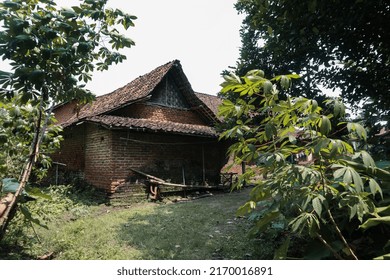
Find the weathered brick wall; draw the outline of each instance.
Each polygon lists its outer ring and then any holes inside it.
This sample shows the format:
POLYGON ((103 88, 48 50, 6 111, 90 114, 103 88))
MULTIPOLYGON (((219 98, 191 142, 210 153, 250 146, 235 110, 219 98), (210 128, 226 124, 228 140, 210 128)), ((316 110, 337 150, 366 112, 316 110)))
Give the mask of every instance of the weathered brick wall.
POLYGON ((76 101, 71 101, 54 109, 53 112, 54 113, 57 120, 60 124, 65 122, 76 113, 77 103, 76 101))
POLYGON ((86 143, 85 152, 85 167, 84 171, 85 175, 85 179, 90 183, 96 187, 101 188, 108 190, 112 180, 112 176, 113 172, 112 167, 112 158, 111 154, 112 144, 111 131, 94 124, 86 124, 86 134, 85 139, 86 143))
POLYGON ((169 121, 173 122, 190 124, 205 125, 205 123, 196 112, 189 110, 152 105, 150 105, 143 103, 133 104, 112 113, 115 115, 136 118, 150 119, 164 121, 169 121))
POLYGON ((113 153, 113 181, 129 180, 133 182, 142 177, 130 171, 129 167, 136 169, 141 171, 175 183, 183 183, 183 169, 184 169, 186 184, 201 184, 203 179, 203 158, 204 156, 205 175, 206 179, 210 185, 219 183, 219 174, 222 167, 226 162, 225 157, 226 147, 215 140, 204 138, 175 135, 143 133, 119 131, 113 131, 112 141, 113 153))
POLYGON ((211 185, 219 184, 219 174, 221 169, 226 162, 225 158, 226 146, 215 139, 179 135, 133 132, 122 130, 109 130, 94 124, 85 123, 80 125, 66 128, 64 132, 65 141, 61 143, 61 150, 53 156, 54 160, 67 164, 66 169, 72 171, 82 171, 86 180, 96 187, 103 189, 108 193, 114 193, 117 188, 123 187, 125 183, 137 181, 144 178, 130 171, 130 167, 175 183, 183 183, 183 169, 186 184, 201 184, 203 180, 203 161, 206 181, 211 185))
POLYGON ((64 130, 63 135, 64 139, 65 140, 61 142, 61 146, 58 152, 52 155, 52 160, 58 162, 66 164, 66 169, 70 171, 77 171, 84 170, 85 164, 85 128, 85 124, 82 125, 70 127, 64 130))

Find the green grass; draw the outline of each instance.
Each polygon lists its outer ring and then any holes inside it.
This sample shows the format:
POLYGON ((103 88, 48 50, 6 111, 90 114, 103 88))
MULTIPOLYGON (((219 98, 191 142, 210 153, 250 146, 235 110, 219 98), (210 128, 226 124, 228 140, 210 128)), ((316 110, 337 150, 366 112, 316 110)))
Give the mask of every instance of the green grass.
MULTIPOLYGON (((274 244, 272 240, 267 241, 250 238, 247 234, 252 224, 245 218, 235 217, 236 209, 248 199, 248 189, 241 192, 227 193, 183 203, 140 203, 127 208, 116 208, 103 205, 94 205, 88 206, 88 214, 80 217, 64 212, 61 216, 48 224, 49 230, 41 228, 37 229, 41 242, 32 242, 28 247, 24 246, 17 258, 35 258, 52 252, 55 259, 79 260, 92 259, 110 260, 115 259, 180 259, 184 260, 209 259, 268 259, 273 257, 274 244)), ((84 205, 83 211, 86 212, 84 205)))

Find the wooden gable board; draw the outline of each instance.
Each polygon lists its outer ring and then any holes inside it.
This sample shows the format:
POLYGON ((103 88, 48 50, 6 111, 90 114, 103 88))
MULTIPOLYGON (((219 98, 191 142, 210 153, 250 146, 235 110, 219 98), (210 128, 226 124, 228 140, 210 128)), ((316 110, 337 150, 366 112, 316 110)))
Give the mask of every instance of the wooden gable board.
POLYGON ((174 80, 172 79, 171 74, 167 74, 164 78, 152 93, 152 98, 146 103, 175 108, 186 109, 190 109, 190 105, 174 80))

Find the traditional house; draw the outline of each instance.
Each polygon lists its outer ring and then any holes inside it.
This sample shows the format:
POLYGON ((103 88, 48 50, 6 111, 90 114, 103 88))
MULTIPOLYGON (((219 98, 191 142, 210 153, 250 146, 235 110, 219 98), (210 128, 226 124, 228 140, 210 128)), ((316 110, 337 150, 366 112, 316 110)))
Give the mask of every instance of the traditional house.
POLYGON ((220 172, 226 161, 226 153, 227 145, 218 141, 218 134, 213 126, 220 121, 217 117, 217 108, 220 102, 218 97, 194 92, 182 69, 180 62, 176 60, 159 67, 149 73, 139 77, 123 87, 105 95, 97 97, 95 101, 79 108, 75 101, 58 106, 54 111, 55 116, 64 129, 64 140, 58 153, 54 156, 54 160, 66 164, 66 170, 80 173, 86 181, 110 194, 114 193, 124 184, 137 181, 139 177, 133 170, 138 170, 171 182, 190 185, 201 184, 219 184, 220 172))

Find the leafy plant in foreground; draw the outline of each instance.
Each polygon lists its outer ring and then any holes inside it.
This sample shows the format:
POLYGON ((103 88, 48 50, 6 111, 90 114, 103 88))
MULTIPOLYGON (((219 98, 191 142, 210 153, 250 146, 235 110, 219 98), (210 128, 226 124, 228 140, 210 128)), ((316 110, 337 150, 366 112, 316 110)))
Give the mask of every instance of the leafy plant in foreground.
MULTIPOLYGON (((294 75, 278 76, 268 81, 261 70, 249 71, 242 79, 233 74, 225 76, 222 93, 236 96, 235 103, 225 99, 219 109, 220 115, 226 119, 235 119, 235 125, 222 133, 221 138, 230 138, 236 142, 229 149, 238 164, 244 162, 253 166, 239 177, 239 186, 245 182, 254 184, 250 200, 238 210, 240 215, 251 212, 258 208, 267 207, 264 215, 259 215, 253 232, 261 232, 277 221, 283 220, 292 232, 300 234, 304 233, 319 241, 338 259, 350 258, 357 259, 359 255, 372 257, 372 254, 386 254, 383 248, 388 240, 389 232, 389 204, 380 205, 384 194, 380 181, 386 189, 390 177, 390 173, 377 167, 367 150, 355 150, 357 141, 366 141, 366 131, 360 123, 347 122, 344 118, 345 107, 338 99, 327 100, 323 108, 314 100, 300 97, 280 99, 279 91, 274 83, 279 82, 283 88, 291 87, 291 78, 298 78, 294 75), (368 240, 379 245, 380 250, 370 253, 363 243, 368 240), (369 226, 383 233, 380 239, 375 240, 370 237, 369 226), (297 157, 306 157, 305 162, 297 157)), ((288 239, 278 252, 287 252, 288 239)))
MULTIPOLYGON (((48 0, 12 0, 0 2, 0 21, 2 28, 0 35, 0 57, 11 64, 11 72, 0 71, 0 102, 4 104, 14 102, 16 106, 31 105, 35 111, 32 127, 23 143, 29 147, 27 158, 24 153, 19 154, 24 165, 21 169, 18 188, 15 193, 14 197, 6 211, 0 218, 0 241, 3 237, 16 208, 17 203, 28 181, 37 161, 41 151, 41 146, 47 133, 52 110, 56 104, 73 100, 83 103, 93 100, 93 94, 85 88, 86 83, 92 79, 92 72, 96 69, 101 71, 106 70, 112 65, 122 62, 126 57, 117 51, 121 49, 132 47, 135 42, 119 33, 118 26, 127 29, 134 25, 135 17, 119 10, 106 7, 107 0, 82 0, 79 5, 66 9, 57 8, 56 2, 48 0)), ((1 142, 9 142, 8 135, 2 133, 1 142)))

